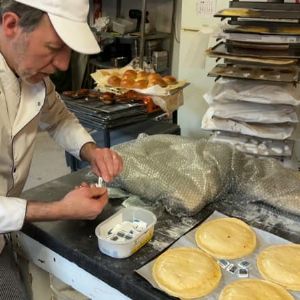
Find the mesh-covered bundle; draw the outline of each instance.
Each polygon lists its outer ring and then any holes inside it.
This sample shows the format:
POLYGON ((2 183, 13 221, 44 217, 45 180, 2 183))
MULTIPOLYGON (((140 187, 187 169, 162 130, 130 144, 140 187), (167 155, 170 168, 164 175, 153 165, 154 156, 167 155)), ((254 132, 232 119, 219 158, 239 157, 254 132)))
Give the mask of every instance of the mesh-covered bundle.
POLYGON ((196 213, 205 205, 227 191, 230 183, 231 161, 232 151, 230 147, 219 144, 207 143, 206 139, 195 140, 172 135, 154 135, 137 139, 136 141, 116 146, 115 149, 122 155, 124 162, 124 170, 114 183, 118 186, 151 201, 161 201, 170 213, 178 215, 192 215, 196 213))
POLYGON ((236 199, 242 199, 250 201, 262 200, 276 207, 295 213, 300 213, 300 173, 284 168, 280 163, 273 159, 258 159, 249 157, 226 144, 210 142, 205 138, 197 140, 173 135, 155 135, 143 137, 131 142, 115 146, 114 149, 120 153, 124 161, 124 172, 114 181, 115 185, 152 202, 161 201, 168 211, 172 214, 180 216, 187 215, 193 215, 200 211, 205 205, 226 195, 229 191, 237 196, 236 199))
POLYGON ((300 173, 297 171, 285 168, 276 160, 267 158, 259 159, 247 156, 237 151, 233 157, 233 173, 237 179, 233 192, 250 201, 255 201, 259 200, 269 204, 275 207, 294 214, 300 214, 300 173))

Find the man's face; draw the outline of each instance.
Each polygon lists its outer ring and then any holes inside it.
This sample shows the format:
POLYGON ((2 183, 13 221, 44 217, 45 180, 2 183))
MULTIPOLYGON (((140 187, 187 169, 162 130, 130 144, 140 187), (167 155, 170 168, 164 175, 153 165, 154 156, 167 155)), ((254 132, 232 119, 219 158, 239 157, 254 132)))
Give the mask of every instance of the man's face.
POLYGON ((22 79, 31 84, 34 84, 40 81, 45 77, 59 70, 63 71, 67 70, 69 64, 71 52, 70 48, 64 44, 55 31, 46 13, 37 27, 31 32, 26 32, 21 30, 19 35, 12 41, 12 48, 14 60, 14 70, 20 77, 22 79))

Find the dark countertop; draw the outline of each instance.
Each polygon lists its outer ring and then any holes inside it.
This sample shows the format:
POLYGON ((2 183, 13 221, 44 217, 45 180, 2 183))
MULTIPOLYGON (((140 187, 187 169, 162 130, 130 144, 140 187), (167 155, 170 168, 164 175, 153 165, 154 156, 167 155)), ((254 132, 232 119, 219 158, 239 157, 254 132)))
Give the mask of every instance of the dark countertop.
MULTIPOLYGON (((296 243, 300 243, 300 217, 288 214, 260 203, 245 203, 241 197, 238 201, 229 195, 225 199, 209 204, 199 213, 195 216, 190 218, 186 217, 181 219, 170 215, 162 209, 155 210, 158 220, 156 225, 153 239, 137 252, 127 259, 114 259, 103 254, 99 251, 96 237, 94 233, 95 227, 101 222, 121 208, 121 204, 124 199, 112 199, 101 215, 94 221, 66 221, 29 223, 24 225, 22 231, 29 236, 52 250, 118 290, 132 299, 156 300, 173 299, 162 292, 153 288, 147 281, 134 272, 149 261, 156 257, 163 249, 172 243, 188 230, 203 221, 215 210, 230 216, 234 216, 244 220, 251 225, 270 232, 296 243)), ((83 181, 90 182, 96 182, 95 178, 88 169, 83 169, 24 192, 22 196, 26 199, 49 201, 62 198, 65 194, 83 181)))

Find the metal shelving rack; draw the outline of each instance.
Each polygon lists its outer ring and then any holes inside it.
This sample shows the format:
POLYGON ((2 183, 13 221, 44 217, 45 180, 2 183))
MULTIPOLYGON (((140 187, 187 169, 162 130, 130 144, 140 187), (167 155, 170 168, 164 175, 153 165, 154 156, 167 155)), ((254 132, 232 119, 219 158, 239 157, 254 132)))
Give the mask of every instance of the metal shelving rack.
MULTIPOLYGON (((173 55, 172 51, 173 47, 174 27, 173 25, 176 12, 176 1, 178 0, 173 0, 172 14, 171 23, 172 21, 171 32, 169 33, 161 32, 157 32, 149 34, 145 34, 145 26, 146 18, 147 4, 149 0, 141 0, 141 11, 142 13, 141 18, 141 22, 140 35, 138 36, 129 35, 129 34, 122 35, 115 33, 103 33, 102 37, 109 37, 124 38, 135 39, 139 40, 140 44, 139 51, 139 62, 141 69, 143 66, 143 61, 145 49, 145 41, 149 40, 160 39, 170 39, 169 54, 169 65, 171 65, 173 55)), ((121 17, 122 0, 117 0, 116 5, 116 17, 121 17)), ((93 10, 93 4, 91 0, 90 1, 91 12, 93 10)))

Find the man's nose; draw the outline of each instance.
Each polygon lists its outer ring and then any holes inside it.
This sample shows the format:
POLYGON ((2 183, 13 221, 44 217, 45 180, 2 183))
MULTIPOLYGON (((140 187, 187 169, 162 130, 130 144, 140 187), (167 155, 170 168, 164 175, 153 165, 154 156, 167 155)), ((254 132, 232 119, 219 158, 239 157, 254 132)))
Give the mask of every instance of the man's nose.
POLYGON ((67 47, 63 49, 56 54, 53 60, 53 64, 55 68, 61 71, 66 71, 68 68, 70 61, 71 53, 71 49, 67 47))

